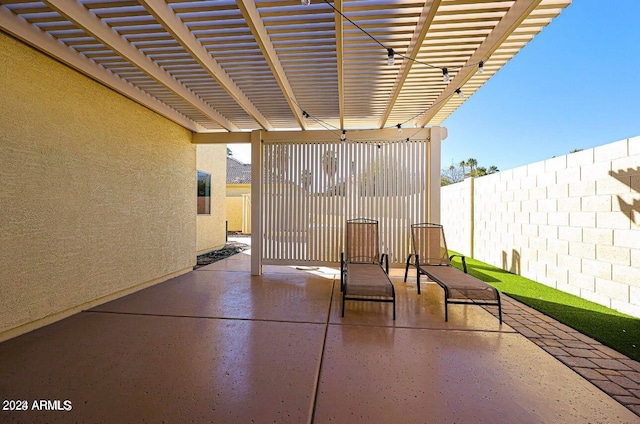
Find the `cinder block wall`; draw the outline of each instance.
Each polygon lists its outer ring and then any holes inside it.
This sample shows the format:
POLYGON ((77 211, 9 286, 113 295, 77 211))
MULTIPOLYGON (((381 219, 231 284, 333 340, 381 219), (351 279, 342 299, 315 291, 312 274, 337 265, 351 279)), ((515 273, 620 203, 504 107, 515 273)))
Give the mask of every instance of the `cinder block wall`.
POLYGON ((192 269, 196 254, 196 158, 190 132, 16 40, 0 33, 0 200, 0 341, 192 269))
POLYGON ((473 222, 473 197, 472 199, 474 179, 469 178, 460 183, 447 186, 441 190, 441 220, 446 220, 447 224, 445 227, 445 237, 449 248, 455 251, 468 256, 473 256, 472 235, 472 226, 469 224, 473 222))
POLYGON ((446 212, 468 209, 468 199, 474 198, 473 245, 473 256, 480 260, 631 315, 640 317, 640 136, 475 179, 471 190, 467 181, 442 188, 442 220, 450 246, 469 254, 471 249, 463 250, 466 242, 464 231, 453 229, 461 225, 471 229, 471 220, 461 223, 460 214, 446 212))

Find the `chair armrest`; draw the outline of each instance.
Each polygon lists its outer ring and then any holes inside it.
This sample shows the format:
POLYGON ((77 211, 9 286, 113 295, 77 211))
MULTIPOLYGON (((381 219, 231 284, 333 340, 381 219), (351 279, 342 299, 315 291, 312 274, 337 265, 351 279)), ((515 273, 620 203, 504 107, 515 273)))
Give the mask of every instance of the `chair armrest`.
POLYGON ((466 256, 462 255, 451 255, 449 258, 450 262, 453 258, 458 257, 460 257, 462 262, 463 268, 464 273, 468 273, 466 261, 466 256))

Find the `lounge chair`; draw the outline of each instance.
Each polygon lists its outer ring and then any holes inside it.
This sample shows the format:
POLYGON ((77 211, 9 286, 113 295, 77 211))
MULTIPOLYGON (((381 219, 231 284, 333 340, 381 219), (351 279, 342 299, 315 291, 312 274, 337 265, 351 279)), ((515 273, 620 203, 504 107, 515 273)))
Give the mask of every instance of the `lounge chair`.
POLYGON ((393 319, 396 320, 395 295, 394 287, 388 276, 388 254, 380 255, 378 231, 378 221, 360 218, 347 221, 346 229, 345 250, 340 256, 341 268, 342 316, 344 317, 346 300, 389 302, 393 302, 393 319))
POLYGON ((500 324, 502 321, 502 315, 500 293, 493 287, 475 277, 468 274, 465 255, 449 255, 442 225, 429 223, 411 224, 412 239, 414 252, 407 257, 404 280, 406 283, 410 264, 417 269, 417 291, 420 295, 420 276, 423 274, 436 283, 444 290, 445 304, 445 321, 448 321, 448 304, 455 304, 492 305, 498 307, 500 324), (464 271, 459 270, 451 265, 451 259, 457 256, 461 258, 464 271))

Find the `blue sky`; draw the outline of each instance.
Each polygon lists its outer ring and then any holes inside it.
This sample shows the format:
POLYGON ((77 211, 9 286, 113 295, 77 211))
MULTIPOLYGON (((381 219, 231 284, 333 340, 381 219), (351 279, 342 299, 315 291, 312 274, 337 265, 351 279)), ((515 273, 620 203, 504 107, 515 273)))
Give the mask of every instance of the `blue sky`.
MULTIPOLYGON (((585 149, 640 135, 640 0, 576 0, 569 6, 442 124, 448 128, 449 136, 442 144, 442 167, 474 157, 480 166, 496 165, 501 171, 566 154, 575 149, 585 149)), ((230 145, 235 157, 250 163, 250 146, 230 145)))
POLYGON ((442 168, 469 158, 476 158, 480 167, 496 165, 501 171, 566 154, 575 149, 585 149, 640 135, 640 0, 575 0, 566 9, 442 124, 448 128, 449 136, 442 144, 442 168))

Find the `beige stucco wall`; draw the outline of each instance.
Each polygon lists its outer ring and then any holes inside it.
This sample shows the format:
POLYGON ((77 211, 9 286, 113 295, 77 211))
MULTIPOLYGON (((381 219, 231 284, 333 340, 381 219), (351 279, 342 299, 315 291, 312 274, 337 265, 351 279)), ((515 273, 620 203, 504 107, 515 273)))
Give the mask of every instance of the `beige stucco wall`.
POLYGON ((0 32, 0 341, 99 303, 191 269, 195 263, 196 209, 195 147, 190 143, 192 133, 0 32))
POLYGON ((218 145, 197 145, 197 169, 211 175, 211 206, 209 215, 197 215, 197 229, 196 246, 198 254, 205 253, 223 247, 225 244, 226 234, 224 217, 226 210, 226 145, 220 144, 218 145))
POLYGON ((226 184, 226 193, 227 197, 240 197, 244 194, 251 194, 251 184, 226 184))
POLYGON ((228 227, 229 231, 242 231, 243 204, 243 197, 229 197, 225 200, 227 201, 226 210, 226 218, 228 222, 228 227))
MULTIPOLYGON (((474 240, 474 257, 545 284, 640 318, 640 137, 635 137, 475 179, 473 188, 475 219, 474 240)), ((448 208, 461 208, 471 193, 450 195, 460 187, 452 186, 442 187, 443 198, 448 197, 448 208)), ((459 224, 445 214, 443 202, 443 223, 453 246, 454 233, 446 229, 459 224)))
POLYGON ((250 233, 250 221, 251 213, 249 204, 245 205, 246 202, 242 195, 246 195, 250 196, 251 190, 251 184, 227 184, 226 187, 227 202, 226 209, 226 219, 228 222, 228 227, 229 231, 237 231, 246 233, 250 233), (243 227, 243 217, 246 224, 243 227))

